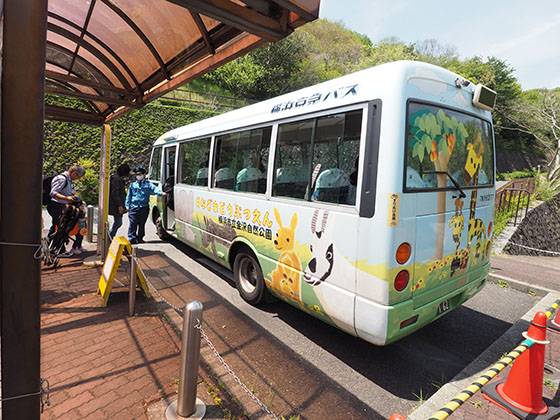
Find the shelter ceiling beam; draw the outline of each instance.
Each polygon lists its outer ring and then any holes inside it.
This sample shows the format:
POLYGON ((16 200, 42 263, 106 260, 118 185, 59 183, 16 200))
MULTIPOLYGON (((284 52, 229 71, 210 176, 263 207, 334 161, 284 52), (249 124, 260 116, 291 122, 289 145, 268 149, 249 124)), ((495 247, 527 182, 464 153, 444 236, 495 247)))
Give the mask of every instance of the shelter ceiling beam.
MULTIPOLYGON (((96 0, 91 0, 83 27, 80 30, 80 38, 84 40, 84 37, 87 32, 87 28, 92 15, 96 0)), ((80 47, 79 44, 76 47, 71 63, 69 67, 71 72, 73 68, 80 47)))
POLYGON ((309 11, 295 4, 288 0, 270 0, 284 8, 295 13, 308 21, 312 21, 318 18, 318 7, 315 13, 309 11))
MULTIPOLYGON (((101 77, 109 86, 111 84, 110 80, 95 66, 88 61, 85 60, 79 56, 79 60, 91 73, 94 69, 95 76, 101 77)), ((63 52, 67 57, 71 56, 72 52, 69 50, 59 45, 51 43, 52 42, 47 41, 47 46, 58 52, 63 52)), ((47 58, 46 63, 56 66, 61 69, 65 71, 70 72, 70 70, 61 63, 55 62, 47 58)))
MULTIPOLYGON (((70 31, 51 23, 47 23, 47 29, 72 41, 90 52, 111 70, 125 88, 132 89, 127 80, 117 67, 100 51, 94 46, 70 31)), ((93 67, 95 67, 81 56, 80 58, 89 64, 93 67)))
POLYGON ((67 122, 80 123, 99 126, 103 124, 104 120, 103 116, 93 113, 77 109, 61 107, 59 106, 45 104, 45 119, 67 122))
POLYGON ((128 24, 131 29, 135 32, 144 43, 150 51, 158 63, 163 73, 166 75, 167 79, 170 79, 171 77, 170 73, 163 60, 152 43, 138 26, 134 22, 131 18, 118 7, 114 4, 112 0, 100 0, 112 10, 128 24))
POLYGON ((61 96, 73 97, 76 98, 90 100, 96 102, 125 106, 133 108, 137 108, 138 107, 137 103, 125 100, 103 96, 86 93, 80 91, 76 91, 61 89, 53 88, 47 86, 45 89, 45 93, 61 96))
POLYGON ((136 97, 137 93, 113 86, 114 85, 108 85, 69 75, 65 75, 57 72, 47 70, 46 75, 47 79, 50 79, 67 82, 78 85, 90 87, 96 89, 106 90, 112 92, 129 97, 136 97))
POLYGON ((278 41, 292 32, 291 28, 283 29, 281 24, 275 20, 246 7, 241 6, 229 0, 166 0, 186 8, 190 10, 210 17, 235 27, 251 34, 257 35, 271 41, 278 41))
MULTIPOLYGON (((48 84, 60 87, 60 88, 69 90, 73 91, 77 91, 77 89, 73 86, 62 81, 55 80, 51 79, 49 79, 46 86, 48 86, 48 84)), ((80 99, 81 102, 93 112, 96 113, 100 113, 101 111, 97 108, 93 102, 86 100, 82 100, 80 99)))
MULTIPOLYGON (((188 48, 179 56, 178 56, 172 61, 168 63, 168 67, 172 73, 176 75, 181 73, 186 67, 200 60, 208 57, 208 52, 203 41, 199 41, 188 48)), ((210 32, 212 44, 219 50, 226 44, 230 42, 234 39, 239 36, 241 32, 238 29, 223 25, 221 27, 210 32)), ((151 87, 157 86, 166 80, 159 71, 144 82, 145 85, 151 87)))
POLYGON ((198 13, 195 13, 189 10, 189 12, 198 29, 207 48, 209 54, 215 54, 215 49, 203 21, 198 13))
MULTIPOLYGON (((171 80, 159 86, 144 96, 144 102, 147 103, 161 96, 170 91, 175 89, 204 74, 211 71, 228 62, 235 59, 260 46, 268 42, 257 36, 249 34, 245 34, 234 43, 232 43, 217 51, 215 55, 209 56, 197 62, 171 80)), ((110 114, 106 116, 106 123, 127 113, 130 109, 121 108, 110 114)))
MULTIPOLYGON (((124 69, 132 80, 136 86, 136 89, 140 90, 140 84, 136 78, 134 74, 129 67, 115 51, 110 48, 107 44, 97 37, 89 32, 86 31, 85 34, 93 40, 108 52, 124 69)), ((81 27, 73 22, 59 15, 49 11, 48 16, 56 19, 72 27, 77 30, 81 30, 81 27)))

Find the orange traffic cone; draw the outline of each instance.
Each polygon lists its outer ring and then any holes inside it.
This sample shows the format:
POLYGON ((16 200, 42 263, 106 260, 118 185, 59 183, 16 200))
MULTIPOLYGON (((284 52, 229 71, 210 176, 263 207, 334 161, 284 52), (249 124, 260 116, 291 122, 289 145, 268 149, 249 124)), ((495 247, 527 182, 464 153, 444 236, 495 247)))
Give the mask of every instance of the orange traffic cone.
POLYGON ((515 360, 506 379, 486 386, 482 389, 483 397, 489 401, 510 412, 521 419, 544 420, 554 419, 560 415, 560 407, 547 405, 542 398, 543 387, 544 367, 546 337, 546 324, 547 318, 545 312, 537 312, 527 332, 523 333, 524 337, 533 341, 533 345, 515 360))
POLYGON ((558 309, 556 313, 556 316, 553 320, 552 318, 548 320, 547 325, 548 328, 555 332, 560 333, 560 309, 558 309))

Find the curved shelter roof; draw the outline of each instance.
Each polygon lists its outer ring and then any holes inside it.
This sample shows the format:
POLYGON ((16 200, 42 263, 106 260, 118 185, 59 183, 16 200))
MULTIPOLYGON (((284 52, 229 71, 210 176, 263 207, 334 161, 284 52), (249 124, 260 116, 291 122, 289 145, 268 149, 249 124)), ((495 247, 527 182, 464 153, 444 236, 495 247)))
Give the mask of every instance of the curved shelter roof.
POLYGON ((46 94, 76 98, 84 103, 82 109, 68 108, 56 105, 45 105, 45 118, 57 120, 93 124, 101 124, 139 107, 223 64, 269 41, 276 41, 290 34, 296 27, 317 18, 320 0, 48 0, 46 60, 46 94))

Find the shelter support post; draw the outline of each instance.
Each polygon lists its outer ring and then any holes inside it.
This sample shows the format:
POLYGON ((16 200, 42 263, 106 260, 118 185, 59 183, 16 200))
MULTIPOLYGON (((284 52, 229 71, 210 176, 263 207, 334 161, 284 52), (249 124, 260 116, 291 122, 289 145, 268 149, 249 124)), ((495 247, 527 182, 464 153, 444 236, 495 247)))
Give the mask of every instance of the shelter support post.
POLYGON ((33 258, 41 237, 41 197, 43 145, 44 93, 47 10, 47 0, 3 0, 3 7, 1 108, 0 141, 0 227, 1 336, 2 419, 40 419, 40 261, 33 258))
POLYGON ((111 142, 111 130, 109 125, 105 124, 102 128, 100 160, 99 196, 98 205, 97 246, 97 254, 102 256, 103 260, 105 258, 107 250, 104 245, 109 233, 106 229, 106 223, 108 219, 109 185, 110 158, 111 142))

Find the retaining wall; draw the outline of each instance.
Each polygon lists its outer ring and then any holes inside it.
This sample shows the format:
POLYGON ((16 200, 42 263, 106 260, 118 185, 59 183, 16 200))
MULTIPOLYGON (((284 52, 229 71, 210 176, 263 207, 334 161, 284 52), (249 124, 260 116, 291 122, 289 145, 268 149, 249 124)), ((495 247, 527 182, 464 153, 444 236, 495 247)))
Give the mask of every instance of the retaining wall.
POLYGON ((560 252, 560 194, 557 194, 554 198, 533 208, 523 220, 510 238, 507 244, 504 248, 504 252, 513 255, 532 255, 553 256, 554 254, 540 252, 516 246, 515 244, 537 249, 560 252))

